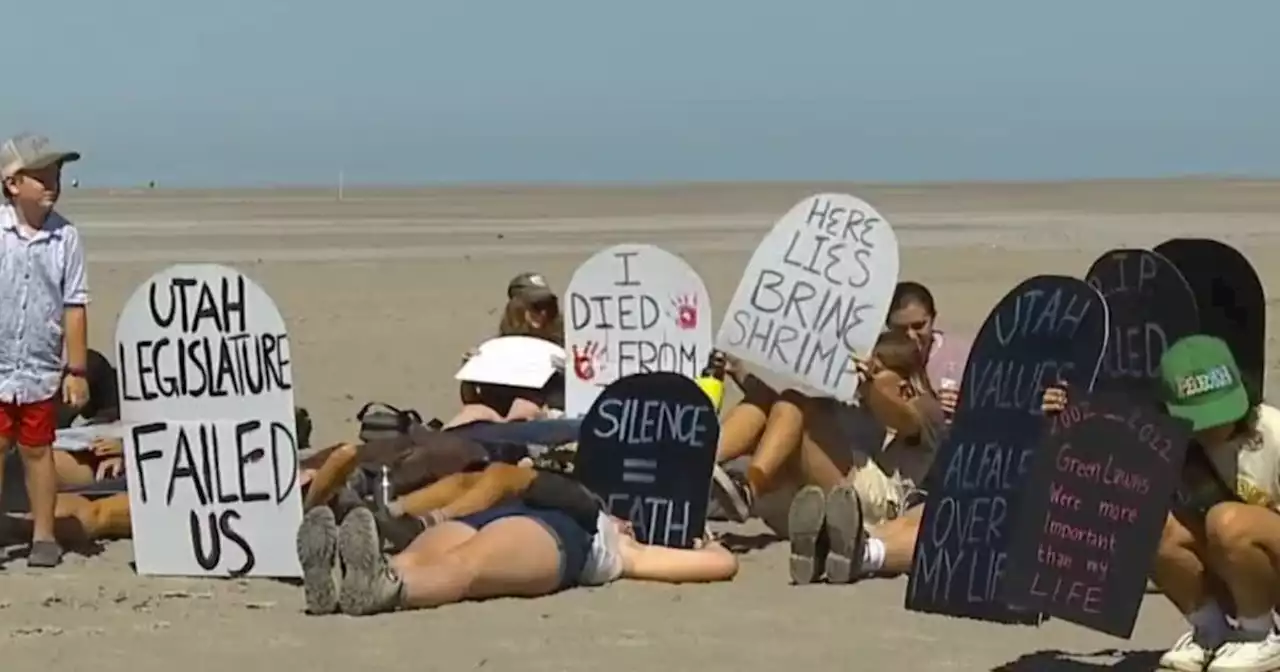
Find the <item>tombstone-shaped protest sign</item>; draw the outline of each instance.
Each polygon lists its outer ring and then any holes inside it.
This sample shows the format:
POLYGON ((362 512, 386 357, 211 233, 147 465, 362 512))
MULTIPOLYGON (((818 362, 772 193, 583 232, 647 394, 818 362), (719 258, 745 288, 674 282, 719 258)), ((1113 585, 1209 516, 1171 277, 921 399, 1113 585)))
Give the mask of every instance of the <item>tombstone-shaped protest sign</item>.
POLYGON ((1140 249, 1118 249, 1105 252, 1091 265, 1084 278, 1102 295, 1108 304, 1111 330, 1106 354, 1095 387, 1095 391, 1123 393, 1134 399, 1157 399, 1159 392, 1159 364, 1165 350, 1176 341, 1199 331, 1199 319, 1195 296, 1177 268, 1159 253, 1140 249))
POLYGON ((1198 304, 1201 332, 1220 338, 1228 344, 1238 362, 1251 405, 1260 404, 1265 387, 1266 300, 1262 283, 1254 267, 1239 250, 1223 242, 1210 239, 1173 239, 1156 246, 1155 251, 1164 256, 1177 267, 1190 286, 1198 304))
POLYGON ((718 348, 747 362, 788 378, 799 388, 843 399, 852 397, 858 380, 852 355, 868 356, 880 333, 888 313, 899 270, 898 243, 891 226, 873 207, 852 195, 819 194, 803 200, 782 217, 756 249, 738 285, 716 339, 718 348))
POLYGON ((1007 562, 1007 546, 1013 517, 1030 462, 1045 427, 1041 407, 1045 388, 1063 380, 1074 390, 1089 391, 1096 377, 1108 338, 1107 306, 1099 293, 1082 280, 1059 276, 1037 276, 1025 281, 1003 297, 987 317, 974 342, 964 372, 964 382, 949 436, 940 448, 927 479, 928 494, 919 529, 905 605, 911 610, 1008 623, 1036 623, 1039 614, 1007 607, 998 597, 1007 562))
POLYGON ((624 244, 602 250, 583 263, 573 274, 566 293, 566 346, 568 361, 565 410, 568 417, 580 417, 588 411, 605 386, 634 373, 671 372, 695 379, 708 361, 712 348, 711 326, 713 321, 709 295, 700 276, 682 258, 652 245, 624 244))
POLYGON ((124 446, 137 572, 151 575, 300 577, 301 573, 292 538, 301 520, 291 354, 285 324, 273 301, 257 284, 233 268, 217 265, 175 265, 151 277, 132 294, 117 323, 116 338, 124 446))
POLYGON ((643 543, 688 548, 703 535, 712 472, 719 433, 717 413, 708 396, 691 379, 669 372, 628 375, 605 388, 582 422, 573 473, 587 487, 603 499, 611 515, 632 521, 637 539, 643 543))
POLYGON ((1145 593, 1146 583, 1182 467, 1184 453, 1192 435, 1189 423, 1158 412, 1155 406, 1119 394, 1071 395, 1069 408, 1054 416, 1042 444, 1035 450, 1012 526, 1002 598, 1008 603, 1049 614, 1117 637, 1130 637, 1145 593))

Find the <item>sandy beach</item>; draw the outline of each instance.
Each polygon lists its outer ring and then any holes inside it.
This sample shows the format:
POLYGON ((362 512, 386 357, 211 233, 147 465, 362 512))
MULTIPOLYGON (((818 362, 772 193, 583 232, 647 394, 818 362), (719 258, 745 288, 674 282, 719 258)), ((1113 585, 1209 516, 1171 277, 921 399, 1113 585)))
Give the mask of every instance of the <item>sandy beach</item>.
MULTIPOLYGON (((1280 283, 1280 267, 1263 262, 1280 252, 1280 181, 1182 181, 924 185, 772 184, 635 187, 491 187, 400 190, 347 189, 341 202, 333 191, 68 191, 60 208, 86 234, 92 287, 91 346, 111 352, 117 315, 134 288, 156 270, 180 261, 227 262, 256 279, 275 299, 290 328, 298 400, 315 418, 315 445, 354 438, 354 412, 366 401, 379 400, 446 418, 457 406, 453 376, 460 354, 494 332, 508 279, 520 271, 540 271, 560 290, 578 264, 601 247, 621 242, 654 243, 686 258, 702 275, 720 316, 753 249, 774 221, 798 200, 817 191, 848 191, 868 200, 893 223, 902 248, 902 278, 923 281, 936 292, 943 328, 972 334, 1001 294, 1037 272, 1080 276, 1099 253, 1120 246, 1148 247, 1173 236, 1217 237, 1236 245, 1254 261, 1267 287, 1280 283)), ((146 672, 188 665, 256 672, 301 665, 311 669, 444 670, 681 670, 868 669, 878 666, 906 670, 1150 670, 1157 654, 1119 655, 1164 650, 1183 630, 1178 614, 1159 597, 1148 598, 1132 642, 1120 641, 1056 620, 1037 630, 912 614, 901 609, 906 581, 870 581, 847 587, 788 587, 784 543, 746 552, 736 582, 713 586, 617 585, 530 601, 505 600, 365 619, 304 617, 300 589, 276 582, 146 579, 133 575, 129 543, 113 543, 97 557, 72 556, 56 571, 30 572, 20 560, 7 563, 0 586, 0 649, 6 670, 35 670, 55 663, 59 669, 146 672)), ((750 524, 734 531, 764 541, 764 527, 750 524)))

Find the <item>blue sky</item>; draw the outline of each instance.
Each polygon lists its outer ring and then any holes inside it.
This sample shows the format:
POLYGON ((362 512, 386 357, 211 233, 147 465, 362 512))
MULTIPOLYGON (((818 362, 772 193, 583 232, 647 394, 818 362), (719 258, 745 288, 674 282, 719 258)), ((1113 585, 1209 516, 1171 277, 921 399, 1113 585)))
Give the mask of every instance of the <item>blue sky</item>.
POLYGON ((1280 3, 1275 0, 1085 0, 1052 4, 1030 0, 785 0, 650 0, 642 4, 594 1, 324 0, 120 0, 11 3, 3 12, 9 73, 31 79, 8 87, 0 101, 0 131, 38 130, 86 153, 75 174, 87 186, 136 184, 153 178, 166 185, 332 184, 342 169, 351 183, 419 183, 493 181, 898 180, 1038 179, 1219 174, 1280 176, 1280 3), (51 36, 57 36, 61 50, 47 54, 51 36))

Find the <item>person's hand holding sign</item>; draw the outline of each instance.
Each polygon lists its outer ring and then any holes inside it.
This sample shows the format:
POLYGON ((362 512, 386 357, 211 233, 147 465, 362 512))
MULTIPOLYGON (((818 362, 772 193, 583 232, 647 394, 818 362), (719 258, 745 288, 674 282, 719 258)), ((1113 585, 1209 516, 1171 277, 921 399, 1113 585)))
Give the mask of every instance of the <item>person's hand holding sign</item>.
POLYGON ((1062 412, 1066 407, 1068 400, 1066 383, 1061 381, 1051 386, 1046 388, 1042 400, 1042 414, 1048 416, 1062 412))

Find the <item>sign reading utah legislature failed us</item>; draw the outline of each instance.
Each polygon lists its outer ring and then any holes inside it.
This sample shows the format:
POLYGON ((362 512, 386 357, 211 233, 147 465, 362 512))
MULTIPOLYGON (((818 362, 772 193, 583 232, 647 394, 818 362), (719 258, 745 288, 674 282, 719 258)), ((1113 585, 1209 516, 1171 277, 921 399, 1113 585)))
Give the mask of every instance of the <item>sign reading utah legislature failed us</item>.
POLYGON ((116 334, 122 421, 129 427, 124 442, 136 564, 140 574, 295 577, 301 575, 291 535, 301 521, 292 368, 285 324, 272 299, 255 283, 233 268, 216 265, 178 265, 157 273, 135 291, 122 311, 116 334))
POLYGON ((828 397, 851 398, 857 379, 852 357, 869 355, 887 316, 899 270, 898 243, 890 224, 872 207, 857 197, 840 194, 820 194, 801 201, 780 219, 754 252, 731 301, 715 343, 721 350, 782 376, 800 387, 828 397))

